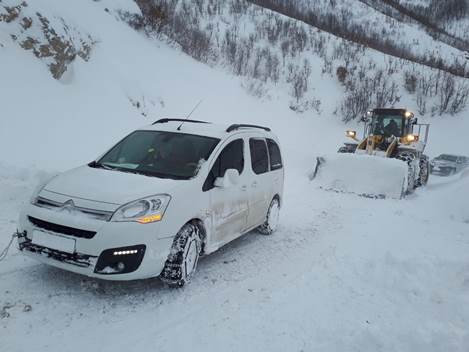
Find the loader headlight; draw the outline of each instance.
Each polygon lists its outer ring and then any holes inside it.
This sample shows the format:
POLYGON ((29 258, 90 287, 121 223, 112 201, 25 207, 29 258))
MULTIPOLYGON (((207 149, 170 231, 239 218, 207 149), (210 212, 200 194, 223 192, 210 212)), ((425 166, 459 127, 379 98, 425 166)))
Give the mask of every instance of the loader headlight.
POLYGON ((405 137, 406 142, 410 143, 415 142, 417 142, 419 140, 419 136, 418 135, 414 135, 410 134, 405 137))
POLYGON ((405 116, 408 120, 409 119, 414 117, 414 115, 411 111, 407 111, 405 112, 405 116))
POLYGON ((355 139, 356 137, 356 131, 351 130, 347 130, 349 131, 346 131, 346 136, 350 138, 355 139))
POLYGON ((112 216, 111 221, 118 222, 136 222, 144 224, 161 221, 164 215, 166 209, 170 201, 171 197, 165 194, 161 194, 137 200, 126 204, 120 207, 112 216))

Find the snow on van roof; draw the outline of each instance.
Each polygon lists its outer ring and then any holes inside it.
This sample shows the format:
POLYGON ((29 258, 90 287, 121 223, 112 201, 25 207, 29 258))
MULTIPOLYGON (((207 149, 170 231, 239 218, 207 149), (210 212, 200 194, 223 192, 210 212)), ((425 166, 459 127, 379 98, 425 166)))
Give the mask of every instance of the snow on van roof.
POLYGON ((165 131, 172 132, 187 133, 207 136, 212 137, 221 138, 235 131, 238 131, 242 129, 248 129, 257 131, 261 133, 271 132, 269 128, 261 126, 247 125, 240 124, 237 128, 233 128, 233 124, 227 125, 229 124, 212 123, 207 121, 189 120, 184 122, 178 119, 161 119, 156 122, 140 129, 146 130, 165 131), (230 132, 229 127, 232 127, 230 132))

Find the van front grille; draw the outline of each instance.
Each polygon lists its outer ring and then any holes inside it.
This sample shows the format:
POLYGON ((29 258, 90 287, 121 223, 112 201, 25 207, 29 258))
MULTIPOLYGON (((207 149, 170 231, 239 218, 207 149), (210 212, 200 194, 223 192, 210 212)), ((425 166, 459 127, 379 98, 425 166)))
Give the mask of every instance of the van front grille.
POLYGON ((34 217, 28 216, 29 221, 35 226, 41 229, 71 236, 81 238, 92 239, 96 234, 96 232, 74 228, 62 225, 51 223, 34 217))
MULTIPOLYGON (((101 210, 91 209, 75 206, 74 205, 73 210, 81 213, 94 219, 105 221, 109 221, 113 214, 113 212, 101 210)), ((38 197, 34 203, 36 206, 53 210, 61 209, 65 204, 41 197, 38 197)))

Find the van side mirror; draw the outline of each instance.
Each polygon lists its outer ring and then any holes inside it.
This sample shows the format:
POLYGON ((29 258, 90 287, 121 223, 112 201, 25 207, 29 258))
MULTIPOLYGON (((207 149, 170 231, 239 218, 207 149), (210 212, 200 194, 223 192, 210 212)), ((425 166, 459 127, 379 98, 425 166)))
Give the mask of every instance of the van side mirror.
POLYGON ((214 186, 218 188, 222 188, 223 189, 232 187, 238 184, 240 176, 238 170, 234 169, 227 169, 224 176, 216 178, 214 182, 214 186))
POLYGON ((418 123, 418 118, 414 118, 413 121, 413 125, 417 125, 418 123))

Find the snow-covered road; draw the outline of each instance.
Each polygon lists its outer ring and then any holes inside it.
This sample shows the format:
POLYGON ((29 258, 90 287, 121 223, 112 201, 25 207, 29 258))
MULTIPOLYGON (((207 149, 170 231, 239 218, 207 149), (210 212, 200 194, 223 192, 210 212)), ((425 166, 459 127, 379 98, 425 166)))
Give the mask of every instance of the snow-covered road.
MULTIPOLYGON (((0 267, 0 309, 4 306, 0 320, 1 351, 50 350, 77 351, 154 350, 241 351, 467 351, 469 345, 469 242, 467 210, 460 211, 461 205, 443 201, 467 188, 469 178, 433 179, 426 192, 421 191, 407 200, 374 200, 321 191, 303 175, 290 175, 287 180, 286 195, 280 230, 271 237, 250 233, 201 261, 197 274, 190 285, 180 290, 169 290, 157 280, 123 283, 102 282, 61 271, 24 258, 14 249, 0 267)), ((32 177, 5 177, 1 181, 0 245, 7 244, 5 234, 14 230, 17 207, 27 199, 32 177)))

